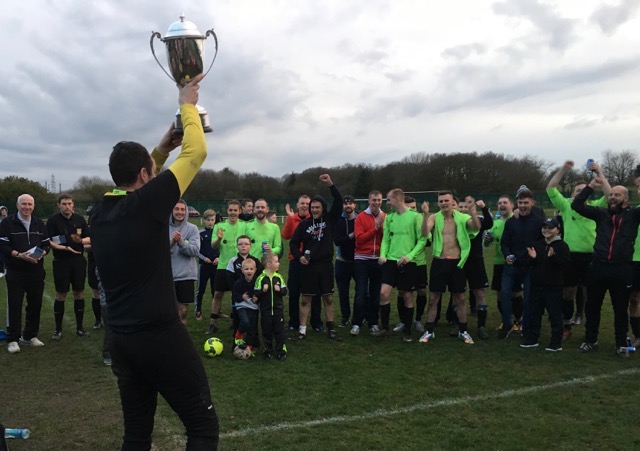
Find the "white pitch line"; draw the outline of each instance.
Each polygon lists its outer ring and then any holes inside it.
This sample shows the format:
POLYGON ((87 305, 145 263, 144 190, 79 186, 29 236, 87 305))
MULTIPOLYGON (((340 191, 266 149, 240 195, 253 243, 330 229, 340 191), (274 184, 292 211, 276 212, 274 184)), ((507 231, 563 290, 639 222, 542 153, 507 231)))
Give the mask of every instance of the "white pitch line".
POLYGON ((494 399, 506 398, 587 383, 614 378, 618 376, 629 375, 640 373, 640 368, 632 368, 604 374, 581 377, 555 383, 519 388, 479 395, 445 399, 432 402, 416 404, 394 410, 381 409, 368 413, 357 415, 341 415, 313 420, 294 422, 287 422, 271 425, 265 425, 247 428, 220 434, 221 439, 246 436, 254 434, 300 428, 304 428, 323 425, 358 421, 391 416, 436 408, 463 404, 494 399))

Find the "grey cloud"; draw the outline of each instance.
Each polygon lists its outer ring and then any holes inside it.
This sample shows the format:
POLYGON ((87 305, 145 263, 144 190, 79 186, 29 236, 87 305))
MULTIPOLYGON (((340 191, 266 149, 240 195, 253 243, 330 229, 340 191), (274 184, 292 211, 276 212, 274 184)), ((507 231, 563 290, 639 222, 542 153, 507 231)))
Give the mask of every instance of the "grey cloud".
POLYGON ((389 72, 384 72, 384 76, 394 83, 400 83, 409 81, 413 79, 415 72, 411 70, 403 70, 405 71, 389 72))
POLYGON ((445 49, 441 55, 445 58, 453 58, 461 60, 465 59, 473 54, 483 54, 486 52, 486 48, 483 44, 477 43, 470 44, 461 45, 445 49))
POLYGON ((567 130, 573 130, 593 127, 593 126, 597 125, 598 121, 597 119, 588 119, 582 118, 574 121, 563 126, 563 128, 567 130))
POLYGON ((619 5, 601 5, 592 15, 590 19, 591 21, 599 26, 603 33, 610 35, 614 34, 618 27, 631 19, 638 9, 640 5, 640 0, 622 0, 619 5))
POLYGON ((498 3, 494 3, 493 8, 495 13, 510 17, 523 18, 528 20, 543 33, 547 34, 551 47, 557 50, 566 50, 576 38, 574 35, 574 28, 578 21, 561 17, 555 13, 550 5, 543 4, 536 0, 512 0, 508 2, 498 3))

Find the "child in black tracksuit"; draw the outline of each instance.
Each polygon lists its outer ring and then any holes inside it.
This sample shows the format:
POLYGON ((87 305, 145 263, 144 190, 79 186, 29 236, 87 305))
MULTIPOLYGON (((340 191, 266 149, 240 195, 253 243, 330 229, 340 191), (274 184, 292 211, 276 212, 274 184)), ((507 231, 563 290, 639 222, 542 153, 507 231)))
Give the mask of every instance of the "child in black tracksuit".
POLYGON ((542 234, 545 238, 534 243, 533 247, 527 248, 528 254, 532 261, 531 284, 531 323, 529 328, 525 328, 523 340, 521 347, 528 348, 537 347, 540 335, 541 321, 545 309, 547 310, 551 327, 551 339, 546 351, 561 351, 563 323, 562 318, 562 296, 564 281, 564 272, 570 262, 570 252, 568 246, 560 237, 560 227, 556 218, 547 218, 542 226, 542 234))
POLYGON ((277 271, 279 268, 279 260, 277 255, 269 253, 263 256, 262 263, 264 266, 264 271, 257 277, 254 289, 254 298, 259 306, 261 319, 262 335, 264 343, 264 349, 263 354, 264 358, 269 360, 273 358, 274 347, 273 342, 275 338, 275 351, 277 359, 281 361, 285 360, 287 356, 284 344, 284 306, 283 297, 286 296, 288 291, 283 277, 277 271))
POLYGON ((234 311, 234 348, 239 347, 244 350, 248 347, 251 352, 259 345, 258 334, 258 317, 259 313, 258 306, 255 301, 254 290, 257 268, 254 259, 246 258, 241 262, 241 276, 234 284, 232 288, 232 304, 234 311))

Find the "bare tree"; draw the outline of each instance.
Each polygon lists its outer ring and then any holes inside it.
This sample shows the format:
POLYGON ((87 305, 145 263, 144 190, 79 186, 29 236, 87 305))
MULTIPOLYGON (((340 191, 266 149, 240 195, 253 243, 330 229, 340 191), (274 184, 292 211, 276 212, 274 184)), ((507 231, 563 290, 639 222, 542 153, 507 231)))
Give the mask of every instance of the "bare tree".
POLYGON ((608 149, 602 152, 602 170, 612 185, 627 185, 632 182, 637 164, 638 164, 636 152, 629 150, 614 151, 610 149, 608 149))

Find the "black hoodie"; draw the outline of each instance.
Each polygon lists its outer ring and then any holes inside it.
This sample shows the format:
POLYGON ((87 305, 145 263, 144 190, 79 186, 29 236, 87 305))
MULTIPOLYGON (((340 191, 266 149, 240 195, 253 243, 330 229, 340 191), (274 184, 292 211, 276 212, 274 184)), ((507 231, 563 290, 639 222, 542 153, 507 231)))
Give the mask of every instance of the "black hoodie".
POLYGON ((295 260, 299 260, 304 255, 305 251, 310 250, 310 263, 333 261, 334 251, 335 225, 342 213, 343 203, 343 197, 335 185, 331 185, 330 189, 333 201, 330 211, 327 210, 327 201, 321 196, 316 196, 311 199, 311 203, 318 201, 322 204, 323 214, 318 219, 314 219, 312 215, 301 221, 297 227, 290 241, 290 250, 295 260))

